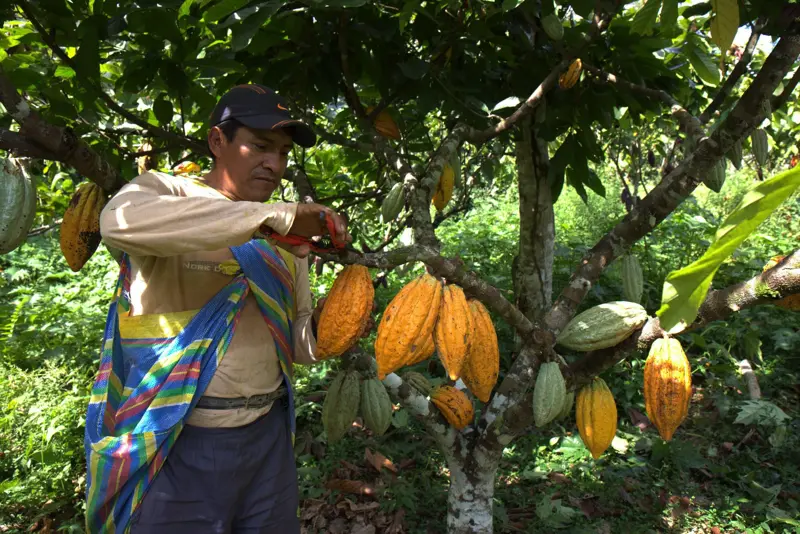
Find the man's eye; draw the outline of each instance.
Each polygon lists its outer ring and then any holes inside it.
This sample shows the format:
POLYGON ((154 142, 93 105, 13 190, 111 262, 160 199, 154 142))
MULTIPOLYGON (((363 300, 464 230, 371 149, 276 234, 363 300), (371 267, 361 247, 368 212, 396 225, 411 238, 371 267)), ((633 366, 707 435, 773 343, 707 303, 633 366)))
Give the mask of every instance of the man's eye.
POLYGON ((254 145, 257 149, 261 150, 265 150, 267 145, 256 143, 254 145))

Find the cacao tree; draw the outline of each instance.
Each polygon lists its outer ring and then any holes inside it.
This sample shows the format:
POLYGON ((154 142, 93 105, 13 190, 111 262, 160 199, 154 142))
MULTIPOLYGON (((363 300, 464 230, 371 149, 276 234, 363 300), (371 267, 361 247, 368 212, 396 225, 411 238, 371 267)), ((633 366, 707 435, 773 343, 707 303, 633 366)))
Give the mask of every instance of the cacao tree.
MULTIPOLYGON (((800 293, 800 252, 791 251, 760 275, 730 287, 710 289, 714 273, 754 228, 798 189, 800 173, 782 154, 797 144, 797 129, 776 127, 791 121, 800 73, 800 8, 791 2, 746 0, 717 2, 587 0, 383 2, 374 4, 361 0, 263 1, 129 1, 15 0, 0 9, 4 21, 0 54, 0 149, 27 161, 35 172, 53 183, 65 176, 94 183, 107 197, 145 168, 182 173, 187 162, 209 168, 204 124, 219 95, 239 83, 265 83, 289 98, 294 112, 312 123, 322 143, 312 149, 294 151, 283 198, 324 203, 349 214, 358 250, 316 255, 317 266, 365 265, 378 282, 389 273, 424 265, 426 276, 464 292, 464 303, 476 302, 515 331, 516 345, 486 392, 448 367, 447 338, 469 328, 465 320, 420 352, 442 358, 449 385, 429 392, 420 374, 403 374, 407 361, 381 378, 386 391, 423 423, 446 457, 451 479, 447 525, 450 533, 492 532, 492 502, 496 471, 504 448, 520 435, 539 429, 575 405, 583 424, 612 431, 609 394, 598 375, 625 358, 648 354, 653 341, 696 330, 747 307, 785 301, 800 293), (615 341, 601 344, 569 329, 604 270, 621 261, 701 186, 720 191, 728 162, 755 167, 761 179, 727 219, 702 258, 667 276, 660 304, 623 328, 612 321, 593 333, 615 341), (437 230, 444 220, 468 213, 493 181, 518 185, 520 222, 512 299, 467 267, 471 259, 444 255, 437 230), (612 163, 622 184, 624 213, 584 255, 564 287, 554 287, 555 222, 553 205, 566 186, 584 197, 607 194, 596 167, 612 163), (737 32, 744 32, 746 43, 731 47, 737 32), (544 384, 535 403, 538 376, 544 384), (516 173, 506 173, 509 157, 516 173)), ((373 351, 352 346, 359 337, 353 332, 345 359, 366 374, 382 373, 373 351)), ((40 202, 39 222, 53 222, 66 211, 64 198, 40 202)), ((640 294, 641 272, 626 263, 629 300, 640 294)), ((484 358, 500 361, 490 346, 481 345, 484 358)), ((672 348, 666 360, 679 370, 679 356, 672 348)), ((588 439, 593 455, 605 449, 595 438, 588 439)))

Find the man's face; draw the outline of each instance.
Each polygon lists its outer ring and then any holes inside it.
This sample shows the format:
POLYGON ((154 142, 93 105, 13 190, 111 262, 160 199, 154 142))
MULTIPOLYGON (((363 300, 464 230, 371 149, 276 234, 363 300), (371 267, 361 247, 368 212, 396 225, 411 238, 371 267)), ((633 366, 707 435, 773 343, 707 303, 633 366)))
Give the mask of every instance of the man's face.
POLYGON ((215 132, 219 139, 216 147, 217 164, 225 169, 230 179, 225 185, 228 192, 240 200, 261 202, 266 201, 279 186, 287 166, 289 152, 292 146, 292 138, 282 130, 259 130, 242 127, 237 130, 233 139, 229 141, 219 132, 215 132))

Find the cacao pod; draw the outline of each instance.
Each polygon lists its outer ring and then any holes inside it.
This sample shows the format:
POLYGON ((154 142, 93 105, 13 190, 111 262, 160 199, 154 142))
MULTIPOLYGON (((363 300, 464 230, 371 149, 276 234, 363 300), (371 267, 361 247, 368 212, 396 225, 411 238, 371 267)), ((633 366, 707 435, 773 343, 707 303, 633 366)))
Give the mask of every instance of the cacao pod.
POLYGON ((559 87, 562 89, 571 89, 578 81, 582 72, 582 63, 580 58, 576 58, 570 65, 566 71, 559 77, 559 87))
POLYGON ((741 140, 733 144, 727 155, 731 162, 737 170, 741 169, 743 153, 742 150, 742 145, 741 140))
POLYGON ((767 135, 765 131, 759 128, 754 130, 751 134, 751 143, 753 155, 760 166, 765 165, 767 161, 769 148, 767 135))
POLYGON ((431 402, 438 408, 450 425, 459 430, 463 429, 467 425, 471 422, 474 416, 474 409, 471 402, 465 393, 449 385, 443 385, 434 389, 431 394, 431 402))
POLYGON ((764 115, 764 119, 768 119, 772 116, 772 111, 770 97, 766 97, 761 103, 761 110, 764 115))
POLYGON ((581 388, 577 395, 576 402, 576 422, 582 440, 590 451, 594 459, 598 459, 608 447, 615 437, 617 425, 617 408, 612 394, 604 381, 599 377, 594 377, 592 382, 581 388))
POLYGON ((451 199, 454 187, 454 171, 449 163, 445 163, 442 174, 440 177, 436 190, 433 196, 432 201, 437 211, 443 211, 451 199))
POLYGON ((544 30, 548 37, 555 41, 559 41, 563 38, 564 32, 564 28, 562 22, 553 12, 543 17, 541 22, 544 30))
POLYGON ((623 301, 613 301, 592 307, 580 313, 573 318, 557 338, 557 343, 572 350, 586 352, 609 347, 619 344, 644 324, 648 318, 646 310, 638 303, 623 301))
POLYGON ((201 171, 201 167, 197 163, 189 161, 184 161, 174 168, 173 174, 186 176, 195 174, 201 171))
POLYGON ((716 193, 720 192, 724 184, 726 177, 726 160, 722 158, 715 163, 715 164, 709 171, 705 178, 703 179, 703 183, 710 189, 716 193))
POLYGON ((333 443, 341 439, 352 425, 358 414, 361 392, 359 374, 354 371, 346 370, 339 373, 329 387, 323 404, 322 419, 324 428, 329 442, 333 443))
POLYGON ((643 276, 640 264, 636 256, 629 253, 622 257, 622 270, 623 294, 626 301, 637 303, 641 302, 643 291, 643 276))
POLYGON ((442 296, 442 283, 426 272, 405 285, 389 303, 380 321, 375 344, 375 351, 378 367, 378 378, 382 380, 390 373, 406 365, 420 343, 424 343, 432 334, 440 308, 442 296))
MULTIPOLYGON (((800 311, 800 293, 791 295, 776 301, 775 304, 780 307, 789 310, 796 311, 800 311)), ((771 258, 763 268, 762 273, 774 267, 784 259, 786 255, 778 255, 771 258)))
POLYGON ((497 335, 488 310, 479 300, 469 298, 468 302, 473 326, 469 348, 462 370, 461 379, 472 393, 483 402, 487 403, 498 378, 499 372, 499 348, 497 335))
POLYGON ((555 362, 545 362, 540 366, 534 387, 533 398, 533 405, 534 421, 537 427, 540 427, 555 419, 562 410, 566 394, 566 388, 564 379, 557 363, 555 362))
POLYGON ((691 370, 689 362, 678 340, 673 338, 658 338, 651 344, 644 370, 644 390, 645 404, 648 417, 656 427, 664 440, 670 441, 675 431, 687 415, 691 396, 691 370))
POLYGON ((363 416, 366 427, 373 431, 378 436, 383 435, 389 427, 392 419, 393 407, 391 400, 382 382, 375 378, 366 379, 362 382, 361 403, 361 412, 363 416))
POLYGON ((429 396, 432 390, 432 386, 425 376, 420 373, 413 371, 408 371, 403 374, 403 380, 409 384, 414 389, 424 396, 429 396))
POLYGON ((461 376, 463 367, 470 345, 473 329, 471 312, 462 288, 454 284, 449 284, 443 288, 440 308, 434 331, 434 339, 437 353, 450 379, 455 380, 461 376))
POLYGON ((36 180, 23 167, 19 162, 13 159, 0 159, 0 255, 13 251, 25 242, 34 220, 36 212, 37 201, 36 180))
POLYGON ((453 171, 454 175, 454 187, 461 187, 462 183, 462 175, 461 160, 457 149, 453 154, 450 161, 450 165, 453 171))
POLYGON ((575 397, 575 392, 570 390, 565 396, 564 402, 560 411, 556 419, 562 419, 570 414, 574 405, 575 397))
POLYGON ((381 211, 384 224, 394 220, 395 220, 402 210, 405 204, 404 187, 402 183, 395 183, 387 195, 381 207, 381 211))
MULTIPOLYGON (((385 108, 376 116, 373 122, 376 130, 380 134, 385 137, 397 140, 401 139, 400 131, 397 125, 385 108)), ((373 106, 369 106, 365 110, 368 116, 376 107, 373 106)))
POLYGON ((409 366, 419 363, 431 357, 435 351, 435 343, 433 333, 427 337, 425 341, 421 343, 415 343, 415 348, 412 352, 406 365, 409 366))
POLYGON ((316 358, 322 360, 332 357, 338 357, 358 342, 368 322, 373 307, 374 289, 368 268, 362 265, 353 264, 345 267, 337 276, 322 310, 317 330, 317 347, 316 358))
POLYGON ((84 182, 76 189, 64 214, 60 230, 60 247, 63 255, 72 271, 78 272, 92 256, 101 242, 100 225, 99 217, 106 201, 105 193, 99 186, 92 182, 84 182))

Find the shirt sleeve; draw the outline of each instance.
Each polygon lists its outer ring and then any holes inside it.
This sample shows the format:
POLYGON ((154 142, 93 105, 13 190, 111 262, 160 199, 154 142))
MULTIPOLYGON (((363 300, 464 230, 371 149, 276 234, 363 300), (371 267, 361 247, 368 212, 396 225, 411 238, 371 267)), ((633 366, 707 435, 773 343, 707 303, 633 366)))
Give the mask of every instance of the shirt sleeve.
POLYGON ((314 308, 310 289, 309 278, 308 257, 304 258, 296 258, 295 298, 296 302, 296 317, 293 325, 294 331, 294 363, 309 365, 317 362, 315 357, 316 349, 316 339, 313 331, 312 318, 314 308))
POLYGON ((244 201, 233 201, 220 196, 183 196, 164 179, 153 173, 145 173, 124 186, 111 198, 102 211, 100 218, 100 230, 104 243, 135 256, 151 256, 164 257, 199 251, 210 251, 222 248, 241 245, 250 240, 261 225, 265 224, 282 235, 286 235, 293 224, 297 205, 292 203, 265 203, 244 201))

